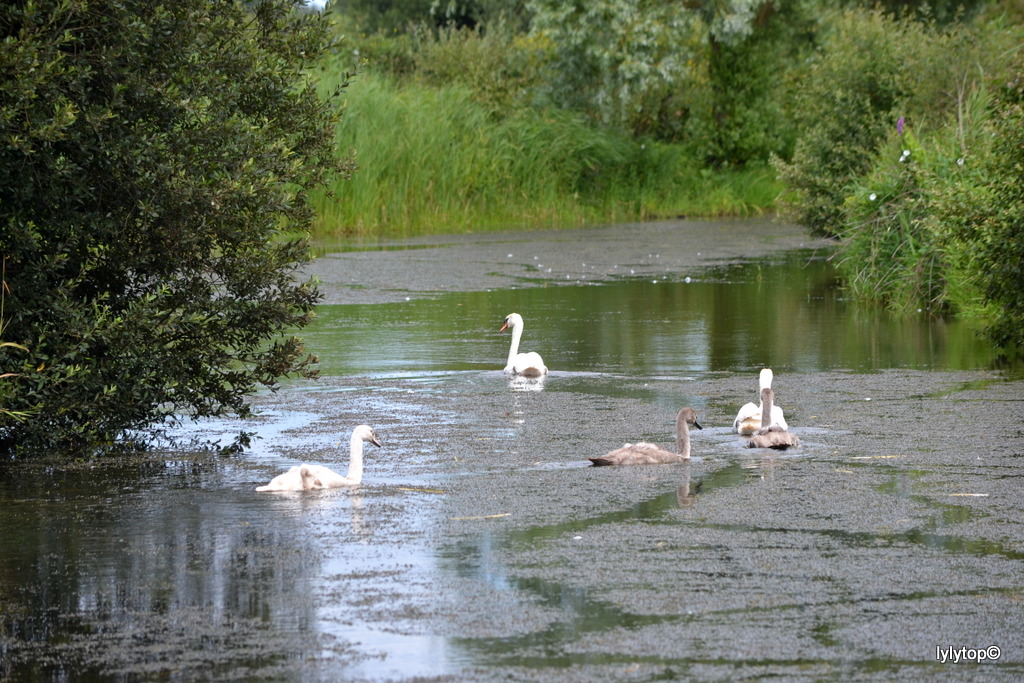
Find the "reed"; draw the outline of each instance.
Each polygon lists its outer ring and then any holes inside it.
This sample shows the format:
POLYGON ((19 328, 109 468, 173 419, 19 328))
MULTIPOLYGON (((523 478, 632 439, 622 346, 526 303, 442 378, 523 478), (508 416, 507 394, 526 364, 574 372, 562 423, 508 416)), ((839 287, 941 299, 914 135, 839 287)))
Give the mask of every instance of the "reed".
MULTIPOLYGON (((388 77, 365 72, 353 81, 348 92, 348 107, 338 131, 339 153, 352 153, 359 168, 352 177, 313 197, 318 214, 313 236, 321 239, 357 236, 400 236, 430 233, 474 231, 511 227, 552 227, 680 215, 751 214, 771 207, 779 188, 767 169, 723 174, 701 173, 682 147, 640 142, 615 131, 593 128, 576 114, 525 108, 501 119, 474 100, 471 91, 459 86, 430 87, 414 83, 398 84, 388 77)), ((324 73, 323 87, 333 87, 342 74, 324 73)))

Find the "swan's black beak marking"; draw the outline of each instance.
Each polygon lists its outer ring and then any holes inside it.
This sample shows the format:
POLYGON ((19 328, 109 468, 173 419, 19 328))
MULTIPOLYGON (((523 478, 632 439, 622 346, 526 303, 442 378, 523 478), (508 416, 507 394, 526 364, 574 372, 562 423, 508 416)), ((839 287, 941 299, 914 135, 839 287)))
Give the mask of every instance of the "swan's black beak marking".
POLYGON ((371 443, 378 447, 381 447, 382 445, 375 435, 371 438, 371 443))

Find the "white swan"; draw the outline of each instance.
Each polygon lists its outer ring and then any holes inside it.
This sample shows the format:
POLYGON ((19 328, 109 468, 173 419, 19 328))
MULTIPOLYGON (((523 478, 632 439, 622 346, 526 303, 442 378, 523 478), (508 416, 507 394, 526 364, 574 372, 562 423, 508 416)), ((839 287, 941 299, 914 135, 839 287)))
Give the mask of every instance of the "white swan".
MULTIPOLYGON (((734 421, 734 432, 749 437, 762 427, 762 406, 748 403, 741 407, 734 421)), ((771 425, 776 425, 785 430, 789 428, 784 418, 782 408, 773 405, 771 412, 771 425)), ((766 368, 760 371, 759 382, 759 392, 766 388, 771 388, 773 373, 771 369, 766 368)))
POLYGON ((512 336, 508 358, 504 371, 507 374, 529 377, 540 377, 545 375, 549 372, 540 355, 535 352, 517 353, 524 326, 523 319, 518 313, 511 313, 505 318, 504 323, 499 332, 510 329, 512 336))
POLYGON ((294 466, 284 473, 275 477, 266 485, 257 487, 255 491, 298 491, 360 485, 363 471, 363 442, 369 442, 378 447, 382 445, 369 425, 360 425, 353 430, 350 443, 350 460, 347 476, 343 476, 323 466, 304 464, 294 466))
POLYGON ((692 424, 699 429, 703 429, 697 421, 696 412, 692 407, 684 407, 678 412, 676 420, 677 452, 673 453, 650 443, 644 442, 633 444, 628 444, 603 456, 588 459, 596 466, 662 464, 683 462, 690 460, 690 442, 688 425, 692 424))
MULTIPOLYGON (((800 445, 799 437, 787 431, 788 427, 783 427, 777 424, 772 424, 768 427, 759 429, 752 437, 748 444, 749 448, 768 448, 783 450, 800 445)), ((773 405, 774 394, 770 386, 761 389, 761 396, 763 409, 762 423, 770 421, 769 418, 773 405)))

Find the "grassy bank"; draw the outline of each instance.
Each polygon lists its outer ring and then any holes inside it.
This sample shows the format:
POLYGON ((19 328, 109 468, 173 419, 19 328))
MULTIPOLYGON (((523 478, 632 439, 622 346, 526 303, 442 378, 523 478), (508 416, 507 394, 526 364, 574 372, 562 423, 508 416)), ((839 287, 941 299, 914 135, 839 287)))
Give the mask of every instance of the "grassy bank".
MULTIPOLYGON (((572 112, 526 109, 500 120, 473 99, 469 91, 458 86, 430 87, 414 83, 398 84, 390 77, 365 73, 354 80, 347 92, 348 108, 339 130, 339 152, 353 152, 359 169, 350 180, 338 180, 331 192, 314 197, 319 216, 315 229, 315 238, 393 236, 517 227, 548 227, 685 215, 749 215, 771 210, 781 187, 768 167, 714 172, 703 169, 683 146, 639 141, 609 130, 593 128, 572 112)), ((329 71, 323 75, 324 88, 334 87, 343 75, 329 71)))

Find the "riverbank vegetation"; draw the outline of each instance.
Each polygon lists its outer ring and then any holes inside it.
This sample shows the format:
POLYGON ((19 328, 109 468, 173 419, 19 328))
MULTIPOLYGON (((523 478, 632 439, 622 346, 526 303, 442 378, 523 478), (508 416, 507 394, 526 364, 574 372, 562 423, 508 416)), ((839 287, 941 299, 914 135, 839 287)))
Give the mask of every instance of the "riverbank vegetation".
POLYGON ((641 219, 670 215, 742 215, 762 212, 771 206, 781 187, 766 164, 710 172, 686 162, 682 148, 653 141, 639 142, 620 131, 595 128, 570 111, 529 109, 497 120, 465 85, 429 86, 417 83, 401 85, 388 76, 366 72, 356 78, 339 135, 339 149, 352 149, 359 171, 319 196, 316 234, 322 239, 371 235, 393 236, 437 232, 477 231, 495 227, 557 227, 597 222, 641 219))
POLYGON ((992 340, 1007 346, 1024 340, 1024 280, 1019 266, 1024 230, 1014 213, 1022 171, 1011 162, 1021 74, 1024 13, 1015 3, 992 0, 869 3, 856 1, 640 3, 629 0, 599 0, 592 3, 410 0, 392 3, 352 0, 335 12, 338 29, 346 38, 321 73, 326 87, 358 69, 339 131, 339 150, 353 150, 360 171, 315 199, 320 238, 544 226, 681 216, 746 215, 778 211, 815 233, 837 238, 839 270, 852 297, 896 310, 977 316, 989 319, 992 340))

